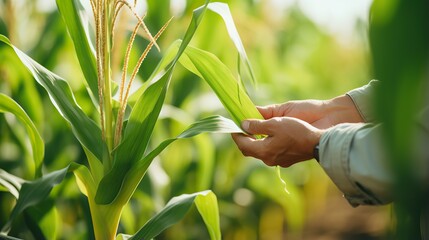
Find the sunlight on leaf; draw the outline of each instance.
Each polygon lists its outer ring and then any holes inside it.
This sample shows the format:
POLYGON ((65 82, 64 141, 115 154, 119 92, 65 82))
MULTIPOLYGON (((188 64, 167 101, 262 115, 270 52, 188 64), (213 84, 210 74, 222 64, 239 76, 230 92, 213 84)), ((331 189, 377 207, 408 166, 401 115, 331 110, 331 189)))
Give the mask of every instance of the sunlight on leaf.
POLYGON ((234 77, 230 70, 214 55, 210 53, 194 47, 190 46, 185 50, 185 55, 180 59, 180 63, 190 71, 191 71, 202 78, 209 84, 231 116, 236 124, 240 125, 243 120, 248 119, 263 119, 263 118, 241 85, 234 77))
POLYGON ((75 163, 70 164, 70 171, 72 171, 76 178, 76 182, 78 186, 80 191, 86 196, 89 197, 93 197, 95 193, 96 187, 92 176, 90 172, 86 166, 75 163))
POLYGON ((203 219, 209 232, 211 239, 221 239, 221 235, 219 221, 220 223, 219 217, 219 213, 216 196, 213 192, 209 191, 208 192, 204 192, 205 194, 198 195, 195 200, 195 204, 203 219))
POLYGON ((20 191, 22 184, 26 181, 22 179, 9 173, 2 169, 0 169, 0 185, 2 186, 9 192, 17 199, 19 198, 19 189, 20 191))
POLYGON ((232 40, 239 54, 240 61, 238 64, 239 67, 242 63, 245 67, 245 74, 241 74, 242 76, 247 74, 253 84, 256 84, 256 79, 254 75, 253 70, 250 63, 239 35, 230 11, 228 4, 219 2, 213 2, 208 5, 208 9, 214 12, 220 16, 224 22, 231 40, 232 40))

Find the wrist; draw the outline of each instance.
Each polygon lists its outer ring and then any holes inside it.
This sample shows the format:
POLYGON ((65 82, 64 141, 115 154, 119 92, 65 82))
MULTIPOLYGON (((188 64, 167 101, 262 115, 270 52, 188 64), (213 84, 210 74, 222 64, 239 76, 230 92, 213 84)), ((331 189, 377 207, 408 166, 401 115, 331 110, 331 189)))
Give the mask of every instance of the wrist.
POLYGON ((337 120, 337 124, 340 123, 353 123, 364 122, 364 120, 360 114, 353 101, 350 96, 346 94, 331 99, 326 101, 325 106, 325 111, 329 113, 329 115, 335 116, 337 120))
POLYGON ((323 134, 326 131, 324 130, 317 129, 314 133, 311 141, 309 145, 311 148, 310 154, 310 158, 313 158, 319 161, 319 145, 320 139, 323 134))
POLYGON ((320 158, 319 155, 319 143, 318 143, 314 146, 313 151, 313 157, 318 163, 320 158))

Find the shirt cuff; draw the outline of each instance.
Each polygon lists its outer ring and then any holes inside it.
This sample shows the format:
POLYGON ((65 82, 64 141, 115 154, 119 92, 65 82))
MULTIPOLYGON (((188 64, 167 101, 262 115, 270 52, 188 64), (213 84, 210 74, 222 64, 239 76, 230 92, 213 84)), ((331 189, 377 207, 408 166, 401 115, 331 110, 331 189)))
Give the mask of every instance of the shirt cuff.
POLYGON ((380 83, 376 80, 372 80, 371 82, 366 85, 359 88, 354 89, 346 93, 352 100, 361 116, 364 120, 366 122, 375 122, 375 118, 372 107, 373 107, 373 102, 374 88, 380 83))
POLYGON ((354 179, 352 171, 350 168, 350 155, 351 149, 355 135, 359 130, 369 125, 367 124, 339 124, 323 134, 320 140, 319 147, 320 164, 328 175, 339 189, 344 193, 344 196, 352 206, 365 205, 371 205, 382 204, 382 203, 354 179))

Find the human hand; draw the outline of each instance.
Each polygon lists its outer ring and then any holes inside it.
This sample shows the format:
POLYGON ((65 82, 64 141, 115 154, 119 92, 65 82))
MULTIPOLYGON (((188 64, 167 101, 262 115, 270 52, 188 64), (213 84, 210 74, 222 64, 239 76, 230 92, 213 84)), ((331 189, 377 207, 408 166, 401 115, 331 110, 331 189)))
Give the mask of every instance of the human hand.
POLYGON ((274 117, 267 120, 245 120, 242 124, 242 129, 251 135, 240 134, 232 134, 233 139, 239 148, 245 156, 251 156, 262 160, 266 165, 271 166, 279 165, 283 167, 288 167, 298 162, 313 158, 313 148, 319 141, 320 137, 324 131, 319 129, 304 121, 296 118, 286 117, 274 117), (268 136, 262 139, 255 139, 252 135, 258 135, 258 134, 268 136))
POLYGON ((309 123, 318 128, 325 129, 341 123, 349 123, 364 122, 350 97, 345 95, 328 100, 307 100, 291 101, 281 104, 270 105, 257 108, 265 119, 269 119, 275 117, 282 117, 284 116, 298 118, 309 123))

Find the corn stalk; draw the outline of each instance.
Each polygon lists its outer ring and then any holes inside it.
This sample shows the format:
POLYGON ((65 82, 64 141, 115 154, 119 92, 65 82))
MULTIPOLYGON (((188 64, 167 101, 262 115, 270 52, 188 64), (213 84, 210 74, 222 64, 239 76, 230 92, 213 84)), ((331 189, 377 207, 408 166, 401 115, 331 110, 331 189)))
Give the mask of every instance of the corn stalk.
MULTIPOLYGON (((90 42, 87 19, 82 16, 83 8, 79 0, 57 0, 57 5, 69 31, 94 104, 99 110, 99 119, 93 120, 83 112, 75 100, 67 81, 46 69, 17 48, 5 37, 0 35, 0 41, 10 46, 24 65, 32 74, 36 81, 45 88, 58 111, 71 126, 74 134, 81 144, 87 156, 88 166, 72 163, 66 170, 74 173, 79 189, 88 199, 96 239, 115 239, 123 207, 128 203, 151 163, 165 148, 178 139, 189 138, 204 132, 241 132, 236 125, 246 118, 262 118, 246 93, 243 85, 234 75, 214 54, 188 46, 207 9, 219 14, 226 24, 230 37, 238 51, 242 64, 250 77, 254 78, 248 60, 234 24, 227 5, 222 3, 208 3, 195 10, 189 27, 182 41, 176 41, 166 52, 148 81, 150 85, 135 93, 136 102, 132 105, 128 103, 131 92, 131 86, 146 56, 154 46, 159 49, 156 41, 167 27, 171 19, 154 35, 151 34, 142 17, 137 14, 135 9, 137 1, 132 4, 123 0, 90 0, 94 23, 95 42, 90 42), (149 151, 147 148, 154 128, 159 116, 175 67, 179 60, 181 64, 203 79, 210 85, 230 114, 234 121, 218 116, 209 117, 194 123, 176 137, 164 141, 149 151), (119 83, 119 108, 115 117, 112 87, 115 83, 111 73, 116 21, 121 10, 126 11, 135 18, 136 23, 128 42, 119 83), (129 77, 127 77, 130 55, 139 28, 143 30, 149 42, 141 54, 129 77), (125 109, 132 108, 129 117, 125 120, 125 109)), ((193 194, 180 196, 171 200, 164 209, 147 222, 135 235, 134 239, 150 239, 157 236, 164 229, 180 220, 194 202, 206 224, 212 239, 221 239, 216 196, 210 191, 203 191, 193 194)), ((54 178, 49 186, 57 183, 59 178, 54 178)), ((119 235, 117 239, 123 239, 125 235, 119 235)))

